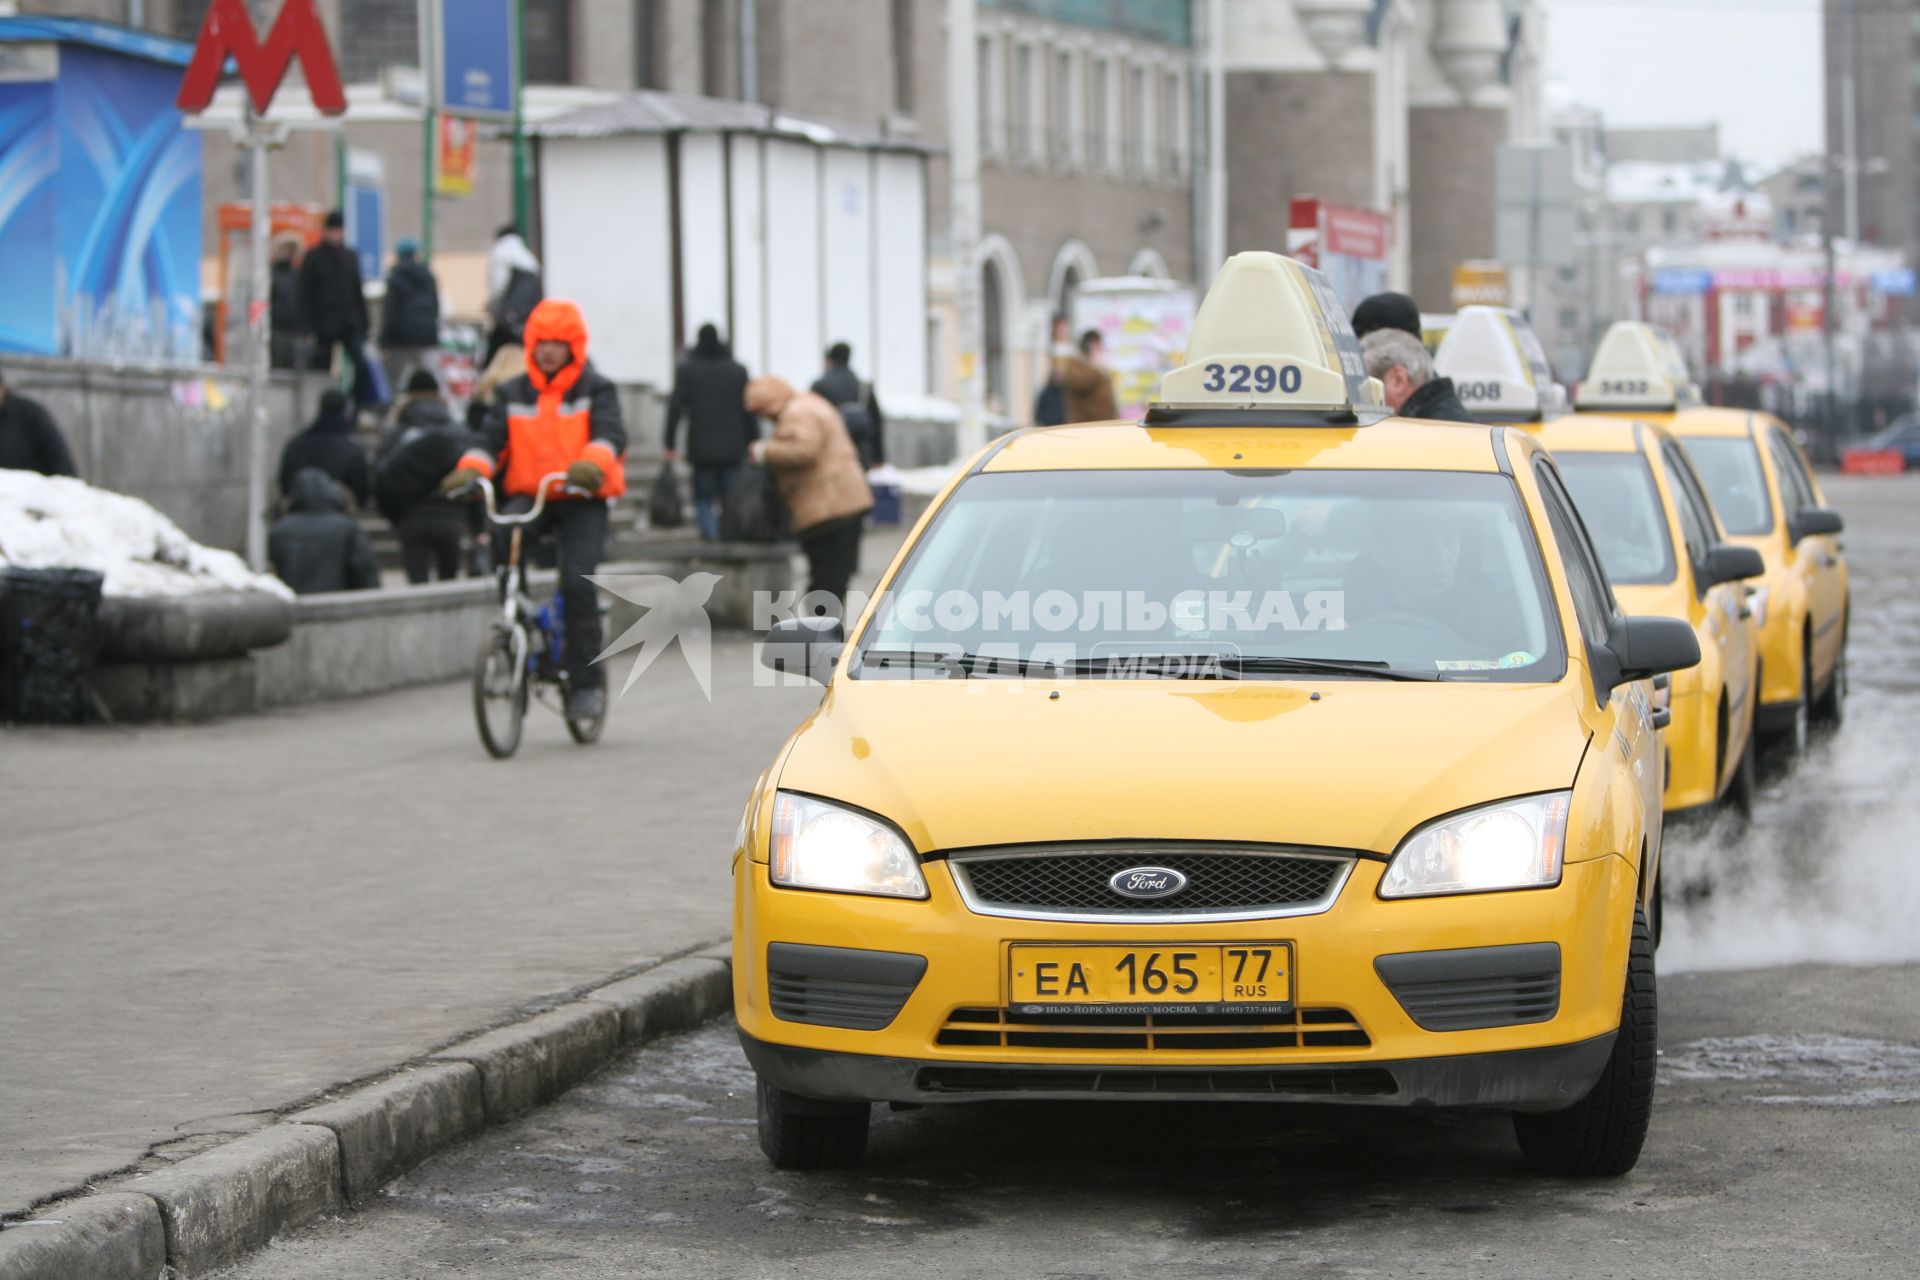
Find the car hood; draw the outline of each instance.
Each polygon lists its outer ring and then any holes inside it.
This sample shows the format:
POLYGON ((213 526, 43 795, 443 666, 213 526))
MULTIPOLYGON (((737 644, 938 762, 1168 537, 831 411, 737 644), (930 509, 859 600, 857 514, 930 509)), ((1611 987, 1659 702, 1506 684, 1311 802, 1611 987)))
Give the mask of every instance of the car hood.
POLYGON ((868 809, 894 821, 921 852, 1010 843, 1126 839, 1170 839, 1289 843, 1390 852, 1410 829, 1436 816, 1490 800, 1571 786, 1587 739, 1569 682, 1552 685, 1323 681, 1317 686, 1265 681, 841 679, 797 733, 779 774, 779 786, 868 809))

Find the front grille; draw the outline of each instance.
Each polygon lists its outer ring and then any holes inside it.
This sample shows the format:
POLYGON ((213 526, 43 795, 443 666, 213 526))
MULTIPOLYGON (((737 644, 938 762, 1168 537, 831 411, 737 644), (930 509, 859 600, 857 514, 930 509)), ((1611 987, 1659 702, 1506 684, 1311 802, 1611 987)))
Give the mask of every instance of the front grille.
POLYGON ((921 955, 774 942, 767 947, 768 1004, 775 1016, 787 1021, 865 1031, 885 1029, 896 1018, 925 972, 927 960, 921 955))
POLYGON ((1299 852, 1183 852, 1167 849, 1142 848, 1128 851, 966 854, 949 858, 950 867, 970 908, 983 913, 1043 917, 1229 917, 1284 913, 1300 914, 1328 907, 1352 864, 1351 857, 1299 852), (1116 873, 1145 866, 1170 868, 1186 876, 1186 888, 1166 898, 1138 900, 1120 895, 1108 883, 1116 873))
POLYGON ((1102 1068, 944 1065, 922 1067, 915 1080, 919 1089, 931 1093, 966 1094, 1137 1095, 1239 1098, 1381 1097, 1399 1092, 1396 1080, 1388 1070, 1367 1066, 1181 1070, 1115 1070, 1102 1068))
POLYGON ((1299 1009, 1291 1015, 1253 1014, 1013 1014, 995 1007, 956 1008, 936 1036, 936 1044, 951 1047, 1003 1047, 1088 1050, 1201 1051, 1287 1050, 1368 1047, 1371 1040, 1349 1011, 1337 1008, 1299 1009))

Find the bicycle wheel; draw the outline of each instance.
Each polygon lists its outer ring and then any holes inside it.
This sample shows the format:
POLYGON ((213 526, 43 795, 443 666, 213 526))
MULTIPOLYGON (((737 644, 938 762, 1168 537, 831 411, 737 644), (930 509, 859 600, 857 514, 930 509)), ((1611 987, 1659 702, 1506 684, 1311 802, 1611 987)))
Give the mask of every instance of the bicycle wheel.
POLYGON ((525 670, 525 631, 495 626, 482 641, 476 658, 473 679, 473 703, 478 730, 484 746, 492 756, 503 759, 512 756, 520 743, 529 694, 529 684, 525 670))

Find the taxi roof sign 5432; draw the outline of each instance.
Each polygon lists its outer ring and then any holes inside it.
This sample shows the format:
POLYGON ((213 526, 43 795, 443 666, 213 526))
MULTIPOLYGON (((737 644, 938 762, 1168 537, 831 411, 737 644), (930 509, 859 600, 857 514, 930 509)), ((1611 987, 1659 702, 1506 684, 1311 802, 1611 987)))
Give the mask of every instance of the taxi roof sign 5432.
POLYGON ((1236 254, 1225 263, 1197 313, 1187 351, 1188 363, 1164 375, 1156 408, 1327 410, 1336 411, 1381 406, 1380 384, 1368 377, 1353 328, 1331 285, 1318 271, 1277 253, 1252 251, 1236 254))
POLYGON ((325 30, 310 0, 285 0, 262 44, 243 0, 211 0, 192 57, 184 74, 176 105, 182 112, 197 113, 210 106, 222 70, 230 56, 244 83, 255 112, 265 115, 293 60, 300 60, 313 104, 322 115, 342 115, 348 107, 325 30))
POLYGON ((1701 400, 1699 389, 1693 384, 1682 353, 1665 330, 1645 322, 1619 321, 1611 325, 1599 346, 1574 403, 1581 411, 1668 411, 1697 405, 1701 400))

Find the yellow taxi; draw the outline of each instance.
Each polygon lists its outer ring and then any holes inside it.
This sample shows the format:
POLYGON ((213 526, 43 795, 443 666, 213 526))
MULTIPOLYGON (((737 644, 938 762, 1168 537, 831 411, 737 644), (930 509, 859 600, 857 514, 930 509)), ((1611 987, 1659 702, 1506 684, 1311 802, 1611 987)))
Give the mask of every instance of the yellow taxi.
POLYGON ((1743 581, 1766 571, 1758 551, 1729 541, 1685 449, 1660 426, 1644 418, 1593 413, 1603 394, 1644 395, 1645 379, 1608 377, 1598 362, 1582 388, 1581 411, 1568 415, 1529 324, 1515 313, 1493 308, 1466 308, 1435 360, 1437 370, 1452 378, 1474 412, 1520 424, 1552 451, 1592 536, 1615 593, 1629 612, 1684 619, 1698 636, 1703 660, 1657 689, 1657 703, 1666 734, 1664 804, 1669 813, 1702 809, 1730 797, 1742 810, 1751 806, 1754 782, 1752 731, 1756 706, 1758 644, 1743 581))
POLYGON ((1607 331, 1576 403, 1580 409, 1628 415, 1661 425, 1682 441, 1729 540, 1759 551, 1766 569, 1748 602, 1759 637, 1758 730, 1784 740, 1795 754, 1805 748, 1811 719, 1839 721, 1844 713, 1849 580, 1838 537, 1844 527, 1840 514, 1828 507, 1807 460, 1785 424, 1765 412, 1700 406, 1679 352, 1666 333, 1640 322, 1619 322, 1607 331))
POLYGON ((1021 1099, 1248 1100, 1512 1111, 1522 1152, 1543 1171, 1617 1175, 1635 1163, 1648 1126, 1655 1062, 1655 984, 1649 922, 1663 829, 1650 678, 1698 661, 1696 637, 1684 622, 1622 614, 1553 459, 1522 431, 1392 419, 1325 279, 1278 254, 1242 253, 1228 262, 1198 314, 1186 366, 1167 374, 1147 420, 1015 432, 974 456, 920 521, 857 622, 799 617, 774 626, 762 660, 826 683, 822 699, 753 787, 734 848, 734 1014, 758 1083, 760 1144, 782 1168, 853 1164, 865 1155, 871 1106, 1021 1099))

